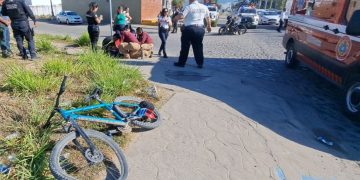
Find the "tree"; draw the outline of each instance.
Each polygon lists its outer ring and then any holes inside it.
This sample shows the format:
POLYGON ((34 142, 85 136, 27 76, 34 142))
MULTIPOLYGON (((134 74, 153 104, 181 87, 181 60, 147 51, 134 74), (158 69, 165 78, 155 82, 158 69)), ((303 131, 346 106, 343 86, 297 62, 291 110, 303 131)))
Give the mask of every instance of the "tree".
POLYGON ((54 17, 54 13, 52 0, 50 0, 50 4, 51 8, 52 17, 54 17))
POLYGON ((177 8, 181 8, 183 6, 184 2, 184 0, 172 0, 171 4, 172 4, 173 7, 177 8))

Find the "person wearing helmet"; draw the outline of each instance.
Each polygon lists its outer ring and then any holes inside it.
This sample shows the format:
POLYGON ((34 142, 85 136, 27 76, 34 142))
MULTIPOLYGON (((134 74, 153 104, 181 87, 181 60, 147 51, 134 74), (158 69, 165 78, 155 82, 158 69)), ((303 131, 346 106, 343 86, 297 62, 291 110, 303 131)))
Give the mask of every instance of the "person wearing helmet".
POLYGON ((95 51, 97 50, 97 43, 99 38, 100 30, 99 25, 103 19, 102 15, 99 16, 96 14, 99 8, 97 3, 95 2, 91 2, 89 5, 89 9, 86 14, 86 16, 88 24, 88 31, 90 38, 92 50, 95 51))

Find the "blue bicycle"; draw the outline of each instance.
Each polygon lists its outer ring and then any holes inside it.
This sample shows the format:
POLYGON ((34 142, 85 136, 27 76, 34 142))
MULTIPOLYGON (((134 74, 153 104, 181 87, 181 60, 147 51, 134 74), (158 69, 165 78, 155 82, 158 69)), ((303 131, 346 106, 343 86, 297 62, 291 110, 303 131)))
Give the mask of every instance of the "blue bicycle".
POLYGON ((51 113, 44 127, 45 128, 51 126, 51 120, 56 113, 59 113, 69 126, 65 128, 68 134, 55 145, 50 155, 50 170, 56 179, 118 179, 122 180, 127 178, 128 172, 128 166, 124 155, 117 143, 108 136, 100 132, 93 130, 83 130, 76 121, 80 120, 94 122, 98 122, 116 126, 122 128, 132 125, 138 126, 147 129, 152 129, 159 126, 161 118, 158 112, 151 103, 142 100, 138 98, 130 97, 119 97, 112 103, 105 103, 100 98, 101 90, 96 88, 87 100, 95 99, 99 104, 69 110, 65 110, 60 107, 60 96, 64 93, 67 76, 64 76, 55 104, 54 109, 51 113), (114 118, 107 118, 83 115, 81 113, 90 111, 95 109, 104 109, 111 113, 114 118))

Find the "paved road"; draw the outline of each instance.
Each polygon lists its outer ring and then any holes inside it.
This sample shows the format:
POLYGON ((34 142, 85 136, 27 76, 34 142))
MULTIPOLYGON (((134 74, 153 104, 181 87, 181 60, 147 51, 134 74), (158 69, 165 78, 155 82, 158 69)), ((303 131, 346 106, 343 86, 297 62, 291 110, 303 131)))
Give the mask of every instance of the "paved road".
MULTIPOLYGON (((192 58, 189 59, 189 65, 184 68, 177 68, 172 65, 179 53, 179 34, 169 36, 168 44, 169 59, 155 58, 149 61, 129 60, 124 63, 139 67, 147 78, 157 84, 173 91, 175 95, 160 109, 164 120, 161 127, 151 131, 137 133, 136 139, 130 146, 126 153, 130 169, 129 179, 169 180, 174 179, 212 179, 216 180, 231 179, 235 180, 270 179, 279 179, 282 173, 288 179, 338 179, 343 180, 360 179, 359 161, 360 157, 360 126, 349 120, 341 114, 339 90, 303 66, 293 70, 286 69, 283 65, 284 51, 281 45, 282 34, 278 33, 270 26, 264 26, 241 36, 219 36, 208 33, 204 40, 206 60, 204 69, 197 69, 192 58), (328 146, 315 140, 320 135, 334 142, 334 146, 328 146)), ((147 29, 154 36, 156 47, 160 46, 155 29, 147 29)))

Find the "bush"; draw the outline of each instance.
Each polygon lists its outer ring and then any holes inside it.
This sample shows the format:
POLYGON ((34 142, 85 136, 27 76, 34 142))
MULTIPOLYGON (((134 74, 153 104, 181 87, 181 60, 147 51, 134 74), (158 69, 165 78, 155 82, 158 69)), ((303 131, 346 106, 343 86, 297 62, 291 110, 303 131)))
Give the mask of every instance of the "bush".
POLYGON ((40 52, 48 53, 55 52, 56 50, 56 49, 49 40, 41 39, 41 41, 40 39, 38 43, 37 41, 37 50, 40 52))
POLYGON ((211 21, 211 27, 217 27, 218 21, 219 20, 214 20, 216 21, 211 21))
POLYGON ((58 76, 69 75, 73 73, 76 69, 72 61, 67 59, 54 59, 56 60, 48 61, 43 65, 43 66, 41 70, 42 74, 43 72, 45 76, 58 76))
POLYGON ((104 54, 90 52, 80 56, 79 61, 82 65, 89 67, 88 74, 90 78, 91 85, 91 89, 95 87, 100 87, 103 91, 105 96, 114 97, 120 95, 124 95, 129 93, 141 87, 142 83, 145 83, 139 70, 134 68, 129 67, 119 64, 119 62, 104 54))
POLYGON ((5 83, 4 87, 9 90, 15 92, 24 93, 28 92, 33 93, 37 92, 37 93, 50 91, 54 89, 60 81, 52 76, 42 76, 41 74, 30 71, 20 67, 11 67, 10 69, 10 73, 6 74, 5 83))
POLYGON ((90 38, 88 33, 83 33, 79 38, 74 41, 74 43, 80 46, 89 46, 90 44, 90 38))

